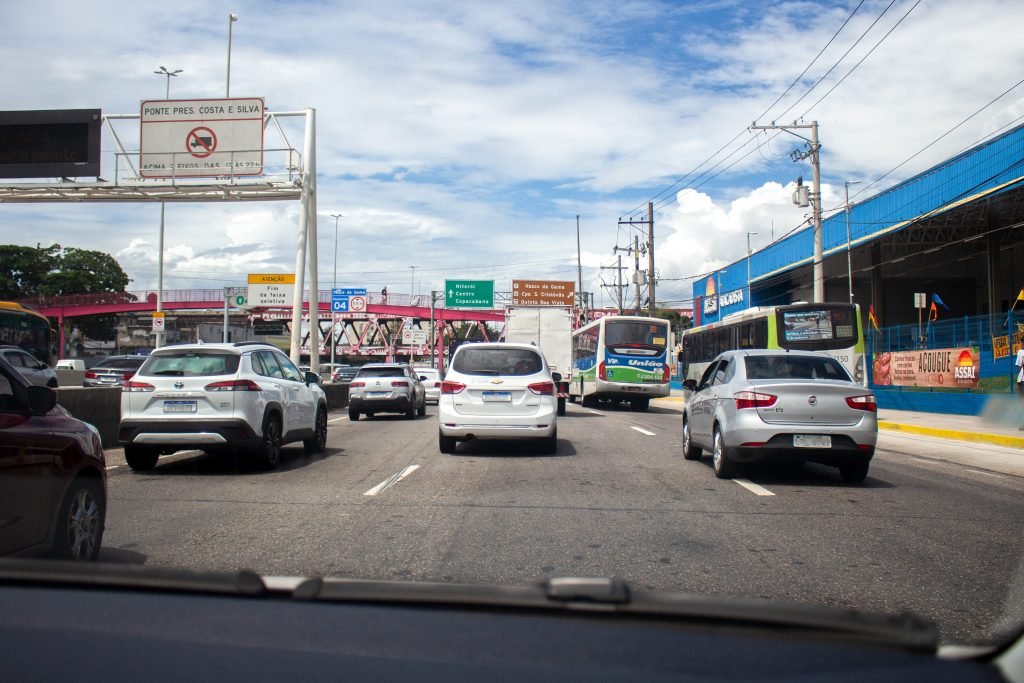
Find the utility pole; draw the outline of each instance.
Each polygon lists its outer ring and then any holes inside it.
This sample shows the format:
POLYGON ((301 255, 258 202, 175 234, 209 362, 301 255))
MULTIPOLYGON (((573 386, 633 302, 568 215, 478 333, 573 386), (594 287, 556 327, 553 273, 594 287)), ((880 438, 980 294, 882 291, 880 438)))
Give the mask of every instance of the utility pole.
POLYGON ((825 298, 824 285, 822 227, 821 218, 822 211, 821 204, 820 169, 820 145, 818 135, 818 121, 813 121, 808 124, 800 124, 794 121, 792 124, 782 125, 773 124, 766 126, 751 125, 749 130, 779 130, 787 132, 807 142, 807 150, 796 150, 790 154, 793 161, 800 161, 810 157, 812 166, 812 174, 813 184, 810 198, 813 214, 814 236, 813 279, 814 287, 814 303, 823 303, 825 298), (811 129, 811 135, 809 139, 792 131, 798 129, 811 129))
POLYGON ((622 280, 622 273, 621 254, 617 257, 619 265, 606 267, 602 265, 601 270, 613 270, 617 271, 616 284, 610 285, 607 284, 601 285, 607 288, 615 289, 616 293, 616 301, 620 316, 623 312, 623 299, 622 290, 624 286, 622 280))
POLYGON ((750 259, 751 253, 750 240, 750 236, 760 234, 757 232, 747 232, 747 251, 746 256, 747 278, 747 308, 752 307, 751 285, 750 274, 750 259))
POLYGON ((639 220, 619 220, 618 225, 628 225, 632 226, 641 225, 647 225, 647 242, 646 246, 648 259, 648 270, 647 274, 648 294, 649 298, 648 305, 649 315, 654 317, 656 313, 655 284, 654 232, 653 201, 648 201, 648 213, 646 218, 639 220))
POLYGON ((639 314, 641 305, 641 278, 639 266, 639 245, 638 236, 634 235, 634 242, 633 249, 635 270, 634 272, 636 292, 636 303, 635 307, 638 314, 639 314))
MULTIPOLYGON (((580 217, 577 213, 576 218, 577 253, 578 279, 578 296, 582 296, 583 291, 582 282, 581 248, 580 237, 580 223, 579 221, 580 217)), ((581 306, 581 308, 585 308, 585 306, 581 306)))

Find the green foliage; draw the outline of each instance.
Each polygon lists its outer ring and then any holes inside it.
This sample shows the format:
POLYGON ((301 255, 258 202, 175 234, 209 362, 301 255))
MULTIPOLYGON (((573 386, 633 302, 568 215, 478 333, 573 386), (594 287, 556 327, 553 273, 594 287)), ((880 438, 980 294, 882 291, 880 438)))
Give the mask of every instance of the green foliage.
POLYGON ((116 260, 108 254, 99 251, 73 248, 62 249, 60 245, 29 247, 14 245, 0 245, 0 299, 17 299, 40 296, 124 291, 130 280, 116 260))

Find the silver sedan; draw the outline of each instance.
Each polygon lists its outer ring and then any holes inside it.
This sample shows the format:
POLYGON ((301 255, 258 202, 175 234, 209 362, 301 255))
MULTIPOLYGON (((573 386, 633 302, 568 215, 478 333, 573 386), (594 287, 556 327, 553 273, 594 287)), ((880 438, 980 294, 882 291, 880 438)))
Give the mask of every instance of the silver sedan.
POLYGON ((688 380, 684 386, 690 393, 683 412, 682 422, 684 458, 698 460, 704 449, 712 451, 714 473, 719 479, 735 476, 737 464, 748 462, 815 462, 838 467, 844 482, 859 483, 866 478, 877 440, 877 415, 875 395, 851 379, 841 364, 824 354, 749 350, 723 352, 708 367, 699 382, 688 380))

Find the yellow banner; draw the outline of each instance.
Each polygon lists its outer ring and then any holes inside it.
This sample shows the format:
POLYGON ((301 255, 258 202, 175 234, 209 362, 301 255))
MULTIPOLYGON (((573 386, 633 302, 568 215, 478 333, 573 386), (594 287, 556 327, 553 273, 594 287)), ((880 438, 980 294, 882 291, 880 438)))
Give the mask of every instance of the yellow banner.
POLYGON ((270 273, 272 274, 248 274, 248 284, 295 284, 295 274, 270 273))

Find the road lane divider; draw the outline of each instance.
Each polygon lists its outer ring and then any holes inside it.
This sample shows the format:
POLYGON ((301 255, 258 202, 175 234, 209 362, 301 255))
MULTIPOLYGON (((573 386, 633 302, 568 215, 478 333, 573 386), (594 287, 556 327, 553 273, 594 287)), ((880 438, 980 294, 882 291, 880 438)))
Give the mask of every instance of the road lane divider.
POLYGON ((632 429, 648 436, 655 436, 655 433, 639 427, 631 425, 631 429, 632 429))
POLYGON ((344 420, 348 420, 348 416, 342 416, 344 417, 340 417, 329 420, 328 421, 329 425, 331 423, 338 422, 344 420))
POLYGON ((775 494, 769 490, 746 479, 736 478, 733 481, 758 496, 774 496, 775 494))
POLYGON ((420 467, 419 465, 410 465, 367 491, 362 495, 367 496, 375 496, 395 485, 420 467))

